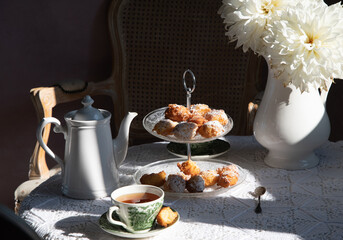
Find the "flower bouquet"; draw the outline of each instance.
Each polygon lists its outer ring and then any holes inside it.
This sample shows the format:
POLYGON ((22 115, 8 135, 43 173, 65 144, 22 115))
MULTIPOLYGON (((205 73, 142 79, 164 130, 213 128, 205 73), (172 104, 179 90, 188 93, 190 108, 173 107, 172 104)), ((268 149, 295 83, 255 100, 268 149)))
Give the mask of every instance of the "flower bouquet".
POLYGON ((274 71, 275 78, 280 79, 286 85, 292 83, 302 91, 308 91, 311 86, 327 91, 331 84, 333 78, 338 78, 343 76, 343 9, 340 3, 329 6, 321 0, 224 0, 219 12, 224 21, 227 30, 226 34, 231 41, 237 41, 236 47, 242 47, 245 53, 249 48, 258 54, 264 56, 274 71))
POLYGON ((269 67, 268 79, 265 91, 254 122, 254 134, 258 142, 267 148, 269 152, 265 159, 265 163, 273 167, 288 169, 302 169, 316 166, 319 160, 312 151, 328 139, 330 131, 330 123, 325 108, 325 104, 327 93, 334 78, 343 77, 343 9, 341 4, 337 3, 329 6, 321 0, 223 0, 223 4, 218 12, 224 20, 226 27, 226 34, 232 42, 236 41, 236 47, 242 47, 244 52, 251 50, 265 58, 269 67))

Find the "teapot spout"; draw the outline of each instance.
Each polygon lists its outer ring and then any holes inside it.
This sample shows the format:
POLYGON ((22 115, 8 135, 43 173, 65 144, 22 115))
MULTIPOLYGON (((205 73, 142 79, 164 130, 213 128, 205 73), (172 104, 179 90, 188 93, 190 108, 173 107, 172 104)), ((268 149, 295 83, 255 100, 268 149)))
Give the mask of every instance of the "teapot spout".
POLYGON ((119 132, 117 136, 113 141, 113 148, 115 160, 117 167, 119 167, 126 157, 128 147, 129 133, 129 129, 132 121, 137 115, 137 113, 133 112, 128 112, 128 113, 122 121, 120 125, 120 127, 119 132))

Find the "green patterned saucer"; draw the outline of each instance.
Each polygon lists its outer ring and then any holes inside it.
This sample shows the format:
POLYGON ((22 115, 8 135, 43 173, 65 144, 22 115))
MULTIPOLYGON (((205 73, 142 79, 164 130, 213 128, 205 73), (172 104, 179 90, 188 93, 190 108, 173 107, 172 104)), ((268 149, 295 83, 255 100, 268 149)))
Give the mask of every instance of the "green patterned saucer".
MULTIPOLYGON (((227 152, 230 148, 230 144, 227 140, 217 139, 212 141, 201 143, 192 143, 191 146, 191 153, 192 159, 199 159, 214 158, 219 156, 227 152)), ((170 142, 167 146, 167 150, 174 155, 178 157, 186 158, 187 156, 187 148, 186 144, 180 143, 170 142)))
MULTIPOLYGON (((127 238, 146 238, 155 236, 165 231, 175 227, 177 223, 178 223, 180 218, 179 213, 177 219, 175 223, 174 223, 170 226, 165 228, 165 227, 158 225, 155 220, 155 222, 151 230, 145 233, 131 233, 122 227, 109 223, 106 216, 107 212, 104 212, 99 219, 99 224, 100 228, 108 233, 113 235, 115 236, 127 238)), ((114 220, 119 220, 119 219, 118 215, 114 212, 112 216, 114 220)), ((174 211, 176 210, 171 209, 174 211)))

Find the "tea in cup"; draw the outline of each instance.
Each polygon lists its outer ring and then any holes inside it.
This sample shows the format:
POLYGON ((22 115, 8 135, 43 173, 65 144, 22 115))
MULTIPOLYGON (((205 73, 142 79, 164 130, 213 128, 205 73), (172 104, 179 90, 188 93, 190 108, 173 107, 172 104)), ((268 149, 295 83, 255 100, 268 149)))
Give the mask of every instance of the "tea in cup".
POLYGON ((111 193, 111 200, 114 206, 110 207, 107 213, 107 220, 112 224, 124 227, 128 231, 134 233, 141 233, 148 232, 153 225, 156 217, 162 207, 164 199, 164 191, 157 187, 150 185, 131 185, 120 188, 116 190, 111 193), (113 212, 116 212, 119 217, 120 221, 116 220, 112 217, 113 212))

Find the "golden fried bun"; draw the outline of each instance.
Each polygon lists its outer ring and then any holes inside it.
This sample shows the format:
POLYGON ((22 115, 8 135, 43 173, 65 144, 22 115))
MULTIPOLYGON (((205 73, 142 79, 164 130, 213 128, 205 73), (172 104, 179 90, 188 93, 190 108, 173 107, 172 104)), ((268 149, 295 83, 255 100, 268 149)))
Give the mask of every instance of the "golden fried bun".
POLYGON ((205 171, 201 171, 199 175, 204 179, 205 183, 205 187, 207 187, 212 186, 216 184, 219 178, 219 173, 218 175, 217 171, 213 170, 207 170, 205 171))
POLYGON ((173 104, 169 104, 168 107, 165 112, 165 118, 168 119, 179 122, 184 121, 186 121, 191 115, 191 114, 188 108, 182 105, 173 104))
POLYGON ((175 127, 173 131, 175 137, 181 140, 190 140, 194 138, 196 136, 198 128, 197 124, 192 122, 182 122, 175 126, 175 127))
POLYGON ((209 121, 205 123, 199 128, 199 133, 202 137, 209 138, 220 136, 224 131, 224 129, 222 125, 217 121, 209 121))
POLYGON ((231 186, 235 185, 236 184, 238 180, 238 176, 236 174, 232 173, 226 173, 222 175, 220 175, 220 176, 217 183, 218 185, 225 188, 231 186))
POLYGON ((159 187, 163 185, 166 181, 166 173, 163 171, 162 171, 158 173, 145 174, 140 178, 140 182, 143 184, 153 185, 159 187))
POLYGON ((225 188, 231 186, 235 185, 237 183, 239 175, 237 167, 233 165, 229 165, 220 169, 216 169, 219 174, 219 178, 217 184, 220 186, 225 188))
POLYGON ((155 132, 161 135, 167 136, 168 135, 172 135, 175 127, 178 123, 178 122, 173 121, 169 119, 163 119, 161 120, 154 125, 153 131, 157 131, 155 132))
POLYGON ((204 117, 209 121, 215 121, 215 120, 219 122, 224 126, 228 123, 229 120, 224 110, 217 110, 213 109, 205 114, 204 117))
POLYGON ((225 166, 221 168, 219 168, 216 170, 219 175, 223 174, 223 173, 228 171, 230 172, 234 172, 238 175, 239 174, 238 169, 236 165, 231 164, 226 166, 225 166))
POLYGON ((186 161, 181 163, 177 163, 177 165, 181 172, 185 173, 183 174, 194 176, 199 174, 201 170, 200 169, 196 164, 195 162, 189 159, 189 160, 186 161))

